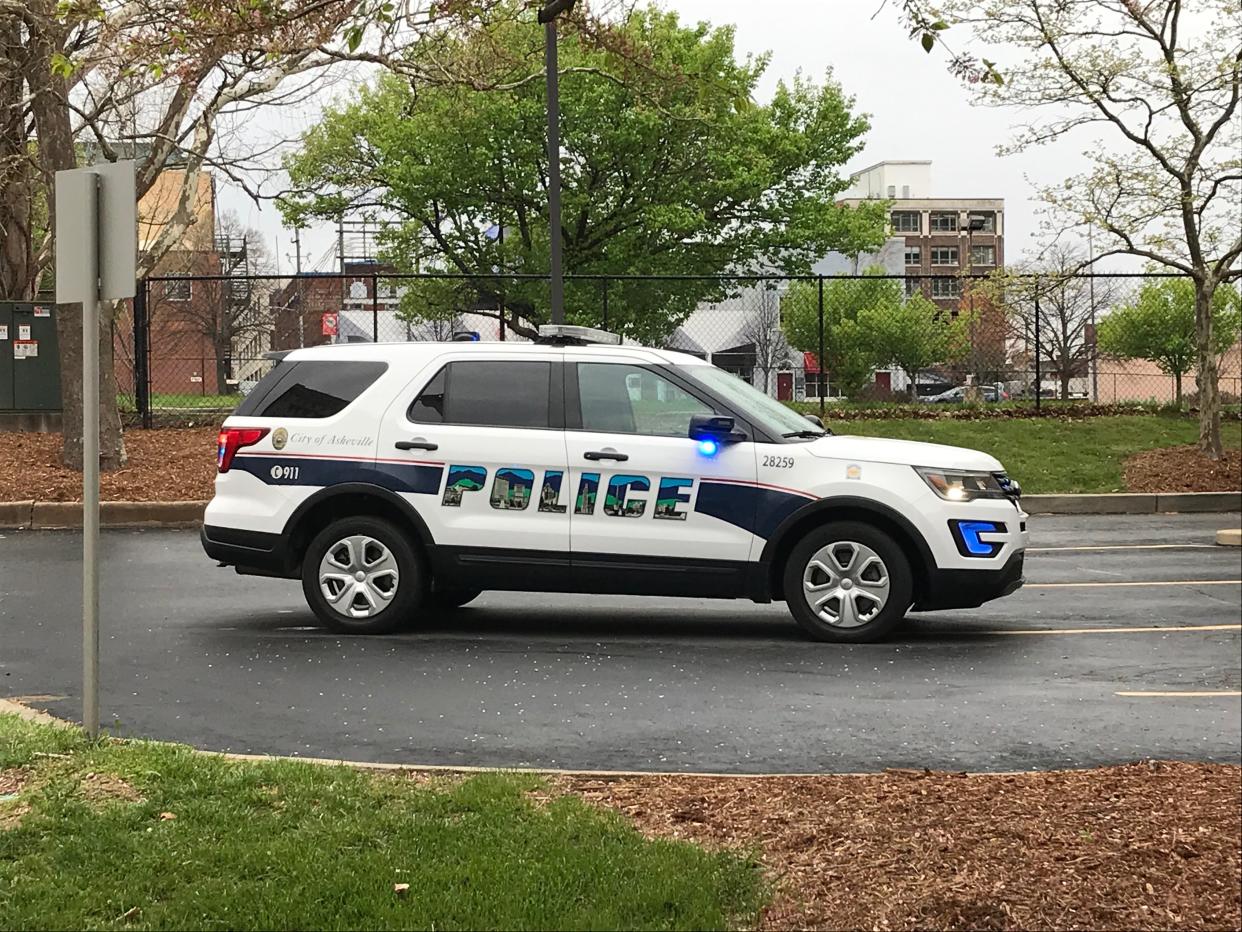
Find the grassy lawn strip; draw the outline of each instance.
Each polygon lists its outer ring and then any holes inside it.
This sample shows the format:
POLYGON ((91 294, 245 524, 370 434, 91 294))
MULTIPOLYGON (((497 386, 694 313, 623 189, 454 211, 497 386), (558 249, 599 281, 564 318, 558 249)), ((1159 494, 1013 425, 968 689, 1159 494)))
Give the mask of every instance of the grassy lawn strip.
MULTIPOLYGON (((1130 455, 1144 450, 1192 443, 1197 440, 1198 422, 1192 418, 1137 415, 1072 420, 1055 419, 969 420, 868 420, 828 421, 829 426, 838 433, 925 441, 982 450, 996 456, 1027 493, 1073 493, 1118 492, 1126 490, 1122 473, 1124 461, 1130 455)), ((1221 426, 1225 445, 1236 448, 1242 443, 1242 423, 1227 422, 1221 426)))
POLYGON ((704 929, 754 925, 766 893, 755 862, 731 853, 706 851, 688 842, 646 839, 618 815, 592 807, 569 795, 536 802, 541 780, 535 776, 494 774, 419 780, 290 762, 239 763, 197 754, 182 746, 139 742, 90 744, 76 733, 0 715, 0 928, 251 929, 305 928, 570 929, 583 928, 704 929), (405 896, 393 888, 409 883, 405 896))

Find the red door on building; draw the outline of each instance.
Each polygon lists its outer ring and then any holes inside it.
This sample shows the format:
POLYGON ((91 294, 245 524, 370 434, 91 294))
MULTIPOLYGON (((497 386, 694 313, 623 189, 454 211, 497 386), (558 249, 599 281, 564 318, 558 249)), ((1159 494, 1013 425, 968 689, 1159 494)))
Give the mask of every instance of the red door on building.
POLYGON ((777 399, 781 401, 791 401, 793 398, 793 372, 777 372, 777 399))
POLYGON ((875 374, 875 380, 877 388, 885 392, 891 392, 891 385, 892 377, 891 372, 883 371, 877 371, 875 374))

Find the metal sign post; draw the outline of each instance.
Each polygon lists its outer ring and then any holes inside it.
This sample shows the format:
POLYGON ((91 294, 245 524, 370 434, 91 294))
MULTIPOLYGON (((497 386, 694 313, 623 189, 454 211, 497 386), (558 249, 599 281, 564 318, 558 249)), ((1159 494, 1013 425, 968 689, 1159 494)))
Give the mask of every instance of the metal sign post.
POLYGON ((126 161, 57 172, 55 185, 56 293, 57 304, 82 303, 83 515, 83 726, 92 739, 99 734, 98 684, 99 548, 99 508, 100 302, 136 296, 136 211, 134 161, 126 161))

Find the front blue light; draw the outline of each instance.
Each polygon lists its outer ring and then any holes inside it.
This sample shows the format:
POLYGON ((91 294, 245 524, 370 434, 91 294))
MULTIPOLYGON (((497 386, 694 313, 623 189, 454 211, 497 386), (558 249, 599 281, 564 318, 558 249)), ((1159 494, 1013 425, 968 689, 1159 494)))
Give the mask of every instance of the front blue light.
POLYGON ((1000 549, 1001 545, 995 542, 987 542, 980 539, 980 535, 986 533, 996 533, 1002 529, 995 522, 973 521, 960 521, 955 524, 962 543, 967 553, 973 556, 992 556, 1000 549))
POLYGON ((701 454, 709 457, 713 456, 718 452, 719 446, 716 440, 708 438, 698 441, 698 449, 701 454))

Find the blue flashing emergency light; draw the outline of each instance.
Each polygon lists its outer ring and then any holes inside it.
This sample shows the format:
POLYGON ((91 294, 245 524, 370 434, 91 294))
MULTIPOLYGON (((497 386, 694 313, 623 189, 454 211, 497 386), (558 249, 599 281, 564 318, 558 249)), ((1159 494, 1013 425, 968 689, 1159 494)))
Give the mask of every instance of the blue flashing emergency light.
POLYGON ((964 548, 966 554, 973 556, 990 557, 997 553, 1003 544, 981 540, 980 535, 1002 532, 1003 528, 994 522, 982 521, 957 521, 955 525, 961 543, 964 548))
POLYGON ((719 451, 719 445, 717 441, 706 437, 698 442, 698 449, 701 454, 708 457, 714 456, 719 451))

